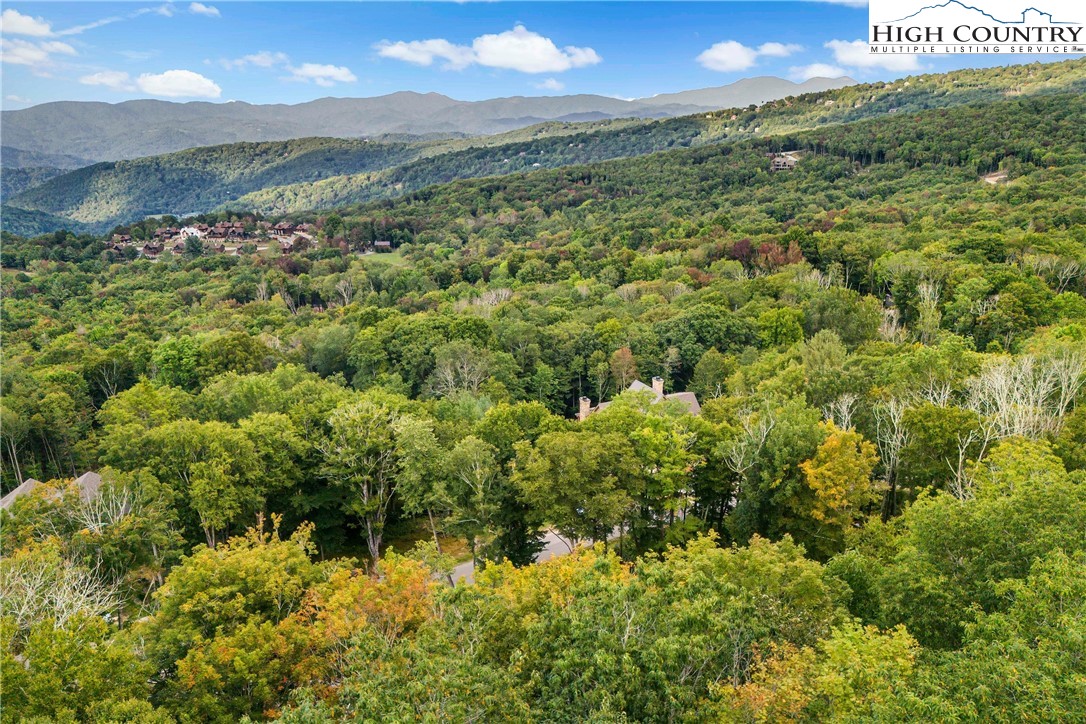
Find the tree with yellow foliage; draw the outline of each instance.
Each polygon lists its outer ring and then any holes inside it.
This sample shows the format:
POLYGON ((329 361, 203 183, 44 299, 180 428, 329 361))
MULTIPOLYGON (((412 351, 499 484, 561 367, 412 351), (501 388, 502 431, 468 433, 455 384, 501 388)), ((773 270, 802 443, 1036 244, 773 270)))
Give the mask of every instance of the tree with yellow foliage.
POLYGON ((875 446, 855 430, 840 430, 831 421, 821 425, 828 434, 812 458, 800 464, 807 485, 815 496, 808 514, 818 522, 842 528, 849 526, 860 516, 864 508, 877 500, 878 493, 871 477, 878 460, 875 446))

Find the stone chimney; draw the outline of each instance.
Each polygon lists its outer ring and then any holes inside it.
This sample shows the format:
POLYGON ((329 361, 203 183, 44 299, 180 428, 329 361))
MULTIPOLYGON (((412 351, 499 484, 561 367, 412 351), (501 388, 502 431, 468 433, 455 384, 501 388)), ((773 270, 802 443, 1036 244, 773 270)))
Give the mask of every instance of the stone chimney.
POLYGON ((579 408, 577 416, 578 421, 583 421, 589 416, 591 408, 591 400, 587 397, 583 396, 578 399, 579 404, 579 408))
POLYGON ((664 381, 662 377, 657 376, 652 378, 652 388, 654 393, 659 397, 664 396, 664 381))

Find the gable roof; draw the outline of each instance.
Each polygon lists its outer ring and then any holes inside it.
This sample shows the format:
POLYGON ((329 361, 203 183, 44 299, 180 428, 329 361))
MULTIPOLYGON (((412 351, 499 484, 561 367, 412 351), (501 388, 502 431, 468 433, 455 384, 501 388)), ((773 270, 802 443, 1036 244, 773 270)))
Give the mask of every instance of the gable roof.
POLYGON ((88 502, 97 496, 103 482, 101 477, 98 473, 88 471, 74 481, 78 489, 81 498, 84 502, 88 502))
POLYGON ((8 509, 14 502, 18 498, 30 493, 42 483, 34 478, 29 478, 21 484, 0 499, 0 509, 8 509))
MULTIPOLYGON (((86 472, 74 481, 74 485, 77 487, 80 498, 83 502, 88 502, 98 496, 103 480, 97 472, 86 472)), ((4 496, 0 500, 0 509, 8 509, 17 499, 33 492, 38 486, 43 485, 40 481, 30 478, 4 496)))
MULTIPOLYGON (((687 391, 660 395, 655 393, 652 387, 636 379, 627 387, 626 391, 654 393, 655 397, 653 404, 666 400, 679 402, 686 406, 688 412, 692 415, 700 415, 701 407, 695 393, 687 391)), ((590 412, 597 412, 609 406, 612 401, 605 401, 592 408, 590 412)))

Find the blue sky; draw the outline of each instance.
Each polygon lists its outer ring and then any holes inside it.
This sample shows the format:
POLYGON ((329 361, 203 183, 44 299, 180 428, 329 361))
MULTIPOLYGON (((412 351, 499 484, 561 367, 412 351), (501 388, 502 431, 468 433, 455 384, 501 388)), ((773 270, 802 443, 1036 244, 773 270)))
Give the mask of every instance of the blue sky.
POLYGON ((496 2, 438 3, 228 2, 209 0, 205 2, 5 2, 1 24, 3 107, 7 110, 55 100, 121 101, 135 98, 296 103, 328 96, 374 96, 401 90, 434 91, 467 101, 500 96, 590 93, 629 98, 723 84, 754 75, 774 75, 800 80, 812 75, 849 75, 861 81, 895 78, 914 73, 1003 64, 1008 59, 982 56, 901 56, 872 59, 866 51, 867 9, 862 0, 834 2, 496 2))

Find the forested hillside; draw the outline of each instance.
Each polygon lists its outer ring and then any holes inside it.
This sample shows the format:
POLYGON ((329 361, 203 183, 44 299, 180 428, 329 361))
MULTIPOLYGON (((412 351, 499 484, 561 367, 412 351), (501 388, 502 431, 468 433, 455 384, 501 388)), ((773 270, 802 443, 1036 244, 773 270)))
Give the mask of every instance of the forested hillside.
POLYGON ((455 179, 488 176, 652 153, 669 149, 772 136, 788 131, 852 122, 895 113, 956 106, 1024 95, 1086 92, 1086 62, 1077 60, 1054 64, 1042 64, 911 77, 890 84, 856 85, 827 92, 772 102, 760 106, 645 123, 639 126, 563 139, 544 139, 506 146, 489 151, 471 149, 414 162, 384 172, 332 178, 316 183, 294 185, 253 192, 240 199, 239 206, 274 214, 329 207, 390 196, 455 179))
POLYGON ((66 173, 66 170, 52 167, 26 167, 24 168, 3 168, 0 172, 0 199, 5 199, 24 190, 37 186, 53 178, 66 173))
POLYGON ((197 149, 142 159, 98 164, 73 171, 15 197, 10 203, 19 208, 56 214, 81 223, 115 223, 163 213, 196 213, 210 210, 255 189, 302 181, 313 181, 347 172, 352 173, 394 166, 417 157, 418 149, 410 144, 382 144, 359 140, 311 138, 281 142, 245 143, 197 149))
MULTIPOLYGON (((860 85, 768 103, 762 106, 655 121, 604 121, 579 124, 554 122, 497 136, 406 145, 323 139, 261 144, 235 144, 89 167, 70 173, 9 199, 10 205, 63 217, 103 230, 151 214, 203 213, 219 208, 242 208, 276 214, 326 208, 398 195, 455 179, 500 175, 653 153, 670 149, 770 137, 787 131, 851 122, 891 114, 962 105, 1007 97, 1086 91, 1086 65, 1082 60, 907 78, 892 84, 860 85)), ((38 232, 53 231, 56 227, 41 227, 38 232)))
MULTIPOLYGON (((46 482, 2 512, 3 720, 148 721, 727 721, 1075 721, 1086 707, 1086 405, 1086 98, 1079 92, 1023 97, 1006 92, 1051 66, 1025 66, 964 92, 975 102, 630 158, 406 190, 402 196, 294 215, 315 225, 314 243, 305 253, 199 254, 129 261, 93 235, 3 236, 2 491, 30 477, 46 482), (694 392, 700 409, 628 388, 658 376, 668 392, 694 392), (532 565, 548 530, 580 551, 532 565), (770 172, 769 152, 794 151, 795 169, 770 172), (455 564, 475 560, 475 582, 450 585, 455 564), (70 480, 92 468, 103 483, 92 496, 70 480), (577 420, 582 397, 612 403, 577 420), (391 254, 361 253, 375 238, 392 242, 391 254)), ((906 99, 918 83, 886 90, 906 99)))
MULTIPOLYGON (((231 202, 251 190, 313 181, 331 176, 389 168, 420 158, 476 147, 481 148, 639 125, 641 121, 626 119, 579 124, 547 123, 493 136, 438 138, 392 135, 364 141, 347 139, 311 138, 282 142, 243 143, 209 147, 115 163, 87 164, 75 171, 34 167, 3 169, 4 198, 31 188, 5 209, 56 209, 53 215, 43 216, 41 226, 18 226, 8 230, 21 234, 43 233, 64 228, 66 223, 103 229, 115 223, 154 214, 204 213, 231 202), (63 174, 68 174, 45 187, 44 182, 63 174)), ((14 164, 30 161, 42 156, 8 149, 8 159, 14 164)))

